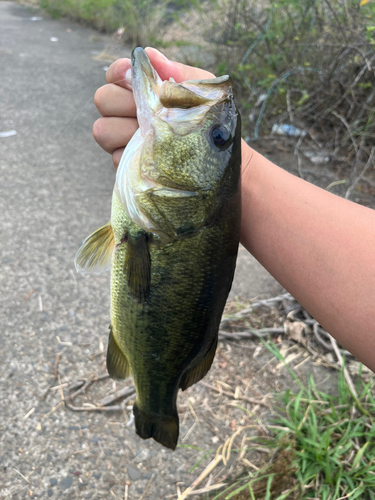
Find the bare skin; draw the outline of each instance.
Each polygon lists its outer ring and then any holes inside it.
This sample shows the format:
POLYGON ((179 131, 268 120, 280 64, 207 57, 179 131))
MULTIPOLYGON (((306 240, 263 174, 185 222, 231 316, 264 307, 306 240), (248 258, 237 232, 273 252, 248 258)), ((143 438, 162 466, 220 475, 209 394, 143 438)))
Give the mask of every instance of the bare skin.
MULTIPOLYGON (((345 200, 304 181, 276 166, 243 142, 242 146, 242 219, 241 242, 257 259, 336 340, 375 372, 375 211, 345 200)), ((101 147, 112 155, 114 164, 117 169, 123 149, 137 129, 136 110, 131 90, 131 84, 123 80, 130 67, 130 59, 119 59, 108 68, 106 77, 108 84, 97 90, 94 102, 103 117, 96 121, 93 128, 94 137, 101 147)), ((190 79, 212 78, 211 73, 167 60, 157 50, 148 48, 146 51, 154 67, 164 81, 171 76, 178 82, 190 79)))

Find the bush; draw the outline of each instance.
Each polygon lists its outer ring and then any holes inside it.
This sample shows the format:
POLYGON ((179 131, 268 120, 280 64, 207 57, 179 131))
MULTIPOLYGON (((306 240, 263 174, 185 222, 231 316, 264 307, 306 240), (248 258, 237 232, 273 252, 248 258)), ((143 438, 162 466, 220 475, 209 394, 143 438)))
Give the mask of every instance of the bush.
POLYGON ((217 73, 228 72, 233 76, 248 137, 255 139, 271 132, 273 123, 288 123, 304 130, 306 135, 300 142, 306 141, 329 154, 331 158, 342 165, 354 165, 355 170, 370 159, 368 167, 374 164, 371 150, 375 136, 375 3, 367 0, 359 1, 308 0, 304 3, 297 0, 271 0, 266 8, 260 7, 261 3, 248 0, 227 0, 217 5, 215 20, 204 35, 216 48, 217 65, 215 69, 217 73))

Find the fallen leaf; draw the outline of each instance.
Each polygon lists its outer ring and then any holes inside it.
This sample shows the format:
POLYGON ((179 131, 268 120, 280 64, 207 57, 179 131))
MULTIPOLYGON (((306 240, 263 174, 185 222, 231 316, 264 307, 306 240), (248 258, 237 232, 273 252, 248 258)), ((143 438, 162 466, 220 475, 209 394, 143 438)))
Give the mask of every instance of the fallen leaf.
POLYGON ((294 341, 303 345, 306 345, 306 340, 304 336, 304 333, 306 329, 306 325, 302 322, 297 321, 291 322, 293 321, 286 320, 284 323, 284 328, 288 336, 294 341))

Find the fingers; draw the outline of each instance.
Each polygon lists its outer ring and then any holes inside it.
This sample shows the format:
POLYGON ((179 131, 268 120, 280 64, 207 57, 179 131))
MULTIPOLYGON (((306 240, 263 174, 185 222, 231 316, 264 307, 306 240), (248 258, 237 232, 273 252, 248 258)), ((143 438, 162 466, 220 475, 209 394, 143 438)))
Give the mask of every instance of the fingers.
POLYGON ((111 154, 118 148, 125 147, 138 128, 138 124, 136 118, 110 117, 106 117, 104 118, 100 118, 93 124, 93 135, 98 144, 107 152, 111 154))
POLYGON ((96 92, 94 98, 94 102, 100 114, 104 117, 116 116, 121 117, 136 117, 136 108, 132 92, 118 85, 108 84, 99 88, 96 92))
MULTIPOLYGON (((186 65, 169 60, 161 53, 157 50, 149 47, 145 49, 150 61, 162 80, 168 80, 171 76, 178 83, 186 80, 214 78, 214 75, 208 71, 186 65)), ((131 89, 130 74, 128 71, 131 67, 130 59, 119 59, 110 66, 106 74, 106 79, 108 83, 114 83, 127 89, 131 89), (127 76, 127 81, 124 77, 127 76)))
MULTIPOLYGON (((95 122, 93 128, 93 134, 95 139, 104 150, 113 155, 113 163, 117 169, 123 150, 139 126, 136 119, 136 109, 132 93, 131 78, 131 60, 124 58, 116 61, 110 66, 106 74, 108 84, 98 89, 94 98, 95 105, 103 117, 95 122)), ((168 80, 171 76, 177 83, 188 80, 214 78, 213 74, 204 70, 168 60, 165 56, 155 49, 147 47, 146 52, 153 66, 162 80, 168 80)))
POLYGON ((121 159, 122 154, 125 148, 123 147, 118 149, 117 149, 113 152, 112 157, 113 162, 115 170, 117 170, 119 164, 121 159))
POLYGON ((106 73, 106 79, 107 83, 115 83, 120 86, 131 90, 131 71, 127 71, 131 69, 131 61, 127 58, 122 58, 124 59, 119 59, 113 63, 112 63, 106 73))
POLYGON ((156 49, 148 47, 145 50, 154 68, 157 72, 162 80, 168 80, 171 76, 178 83, 188 80, 197 79, 207 79, 214 78, 214 75, 208 71, 186 65, 169 60, 161 53, 156 49))

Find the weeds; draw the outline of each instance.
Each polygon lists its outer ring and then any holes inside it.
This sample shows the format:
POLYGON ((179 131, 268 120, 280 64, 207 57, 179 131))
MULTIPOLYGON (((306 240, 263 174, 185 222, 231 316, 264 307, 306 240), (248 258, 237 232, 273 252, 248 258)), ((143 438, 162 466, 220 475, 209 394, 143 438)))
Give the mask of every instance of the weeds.
MULTIPOLYGON (((289 372, 287 390, 273 396, 268 393, 267 404, 268 410, 259 412, 254 405, 243 407, 239 391, 232 405, 243 412, 244 418, 236 417, 242 424, 219 447, 210 462, 186 490, 179 494, 179 500, 184 500, 189 497, 216 500, 340 500, 358 498, 365 500, 375 500, 375 402, 373 394, 374 380, 372 374, 337 345, 333 340, 289 294, 283 294, 273 298, 255 301, 250 305, 234 303, 228 304, 221 326, 220 334, 222 338, 236 339, 236 334, 241 333, 239 340, 243 339, 246 328, 250 339, 256 337, 272 356, 265 364, 275 374, 285 370, 289 372), (317 383, 309 370, 299 371, 302 364, 299 358, 292 368, 291 349, 301 349, 301 345, 308 351, 317 366, 323 363, 338 370, 338 376, 327 382, 328 376, 317 383), (271 332, 278 336, 276 342, 262 333, 270 323, 284 323, 284 334, 271 332), (296 342, 293 347, 286 348, 288 338, 296 342), (332 386, 333 379, 338 381, 332 386), (333 353, 337 359, 335 364, 333 353)), ((195 471, 210 453, 202 449, 197 451, 199 456, 190 471, 195 471)), ((226 407, 224 395, 234 396, 220 386, 221 406, 226 407)))
POLYGON ((270 0, 267 7, 262 8, 259 3, 248 0, 228 0, 221 3, 211 29, 206 32, 206 37, 211 41, 217 57, 217 72, 228 71, 234 78, 249 141, 271 133, 274 123, 290 123, 302 131, 297 148, 303 151, 303 147, 323 151, 329 159, 339 165, 352 167, 352 174, 348 180, 349 187, 359 175, 361 168, 371 156, 371 149, 375 136, 375 83, 375 4, 371 2, 320 0, 301 2, 297 0, 270 0))
POLYGON ((134 46, 141 45, 146 46, 151 38, 153 37, 163 23, 166 13, 167 0, 160 0, 156 2, 153 0, 40 0, 40 6, 45 9, 54 17, 66 16, 93 26, 101 31, 113 32, 117 30, 121 33, 124 41, 129 42, 134 46))
POLYGON ((279 398, 282 405, 279 409, 280 414, 273 420, 273 425, 281 427, 274 430, 275 439, 290 443, 284 448, 295 454, 292 464, 295 468, 295 476, 302 492, 302 499, 315 496, 325 500, 329 498, 338 498, 346 495, 351 498, 374 499, 375 483, 375 429, 372 418, 375 408, 375 404, 371 391, 372 381, 366 384, 358 381, 360 394, 356 402, 353 397, 342 372, 339 376, 337 396, 332 396, 318 390, 311 376, 307 388, 299 391, 296 395, 287 392, 279 398))
MULTIPOLYGON (((347 198, 363 174, 375 165, 372 149, 375 137, 375 3, 355 0, 336 1, 332 0, 271 0, 264 2, 253 0, 212 0, 201 4, 199 19, 195 10, 182 18, 190 31, 176 30, 174 38, 169 37, 168 42, 194 43, 197 50, 189 50, 190 59, 183 61, 195 65, 204 59, 202 53, 214 54, 216 62, 209 67, 216 74, 230 73, 234 84, 236 100, 242 114, 243 134, 247 142, 282 134, 284 140, 295 143, 296 154, 305 156, 315 163, 329 163, 344 169, 347 198), (288 125, 284 129, 274 125, 288 125), (193 22, 189 25, 189 14, 193 22)), ((175 54, 178 58, 183 52, 176 50, 175 54)))
MULTIPOLYGON (((275 413, 266 427, 270 434, 266 436, 252 436, 248 439, 258 446, 268 448, 272 456, 271 460, 255 473, 251 470, 241 477, 232 479, 231 484, 218 494, 208 497, 214 500, 239 500, 256 499, 273 500, 296 499, 306 500, 318 498, 324 500, 343 498, 370 500, 375 500, 375 428, 373 420, 375 409, 375 403, 372 393, 373 379, 366 383, 358 376, 356 391, 359 395, 355 399, 342 371, 339 375, 336 395, 328 394, 318 389, 311 375, 306 386, 299 381, 300 390, 296 393, 288 391, 276 396, 275 413)), ((267 345, 274 354, 277 348, 272 342, 267 345)))

